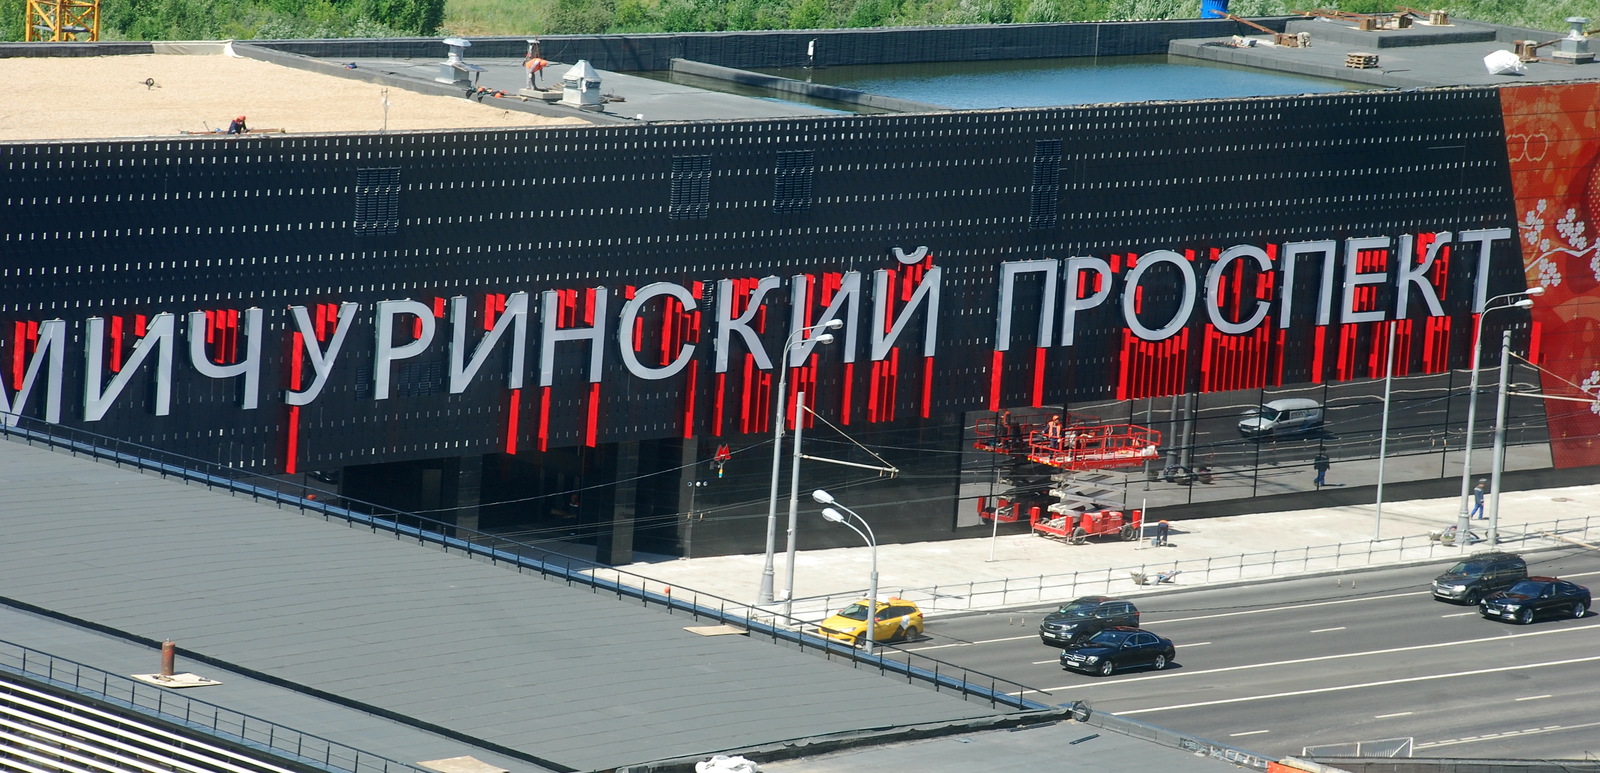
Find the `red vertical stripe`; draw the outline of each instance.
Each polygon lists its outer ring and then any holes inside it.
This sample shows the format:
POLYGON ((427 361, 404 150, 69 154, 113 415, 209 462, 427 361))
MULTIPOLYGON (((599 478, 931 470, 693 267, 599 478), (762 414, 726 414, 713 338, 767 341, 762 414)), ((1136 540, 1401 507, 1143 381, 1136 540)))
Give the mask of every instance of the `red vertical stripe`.
POLYGON ((934 360, 932 356, 924 357, 924 364, 921 417, 925 419, 931 417, 932 388, 934 373, 934 360))
POLYGON ((1045 380, 1047 348, 1037 347, 1035 353, 1032 406, 1039 407, 1043 405, 1043 395, 1045 380))
POLYGON ((285 471, 286 475, 297 473, 298 439, 299 434, 298 421, 301 406, 290 406, 288 418, 285 471))
POLYGON ((726 389, 726 374, 720 373, 715 376, 715 385, 713 401, 712 434, 717 437, 721 437, 723 433, 726 389))
POLYGON ((508 423, 505 450, 507 454, 513 455, 517 453, 520 413, 520 403, 521 389, 511 389, 510 400, 508 415, 508 423))
POLYGON ((123 318, 119 315, 110 317, 111 342, 112 348, 110 360, 110 369, 112 373, 120 372, 122 366, 123 356, 123 318))
POLYGON ((539 418, 538 416, 538 447, 541 452, 548 450, 549 434, 549 415, 551 387, 541 387, 539 418))
POLYGON ((600 399, 600 383, 593 383, 590 388, 589 401, 587 413, 585 445, 592 448, 596 446, 597 440, 597 432, 598 414, 600 399))
POLYGON ((694 437, 694 430, 697 392, 698 362, 692 361, 688 365, 687 373, 682 435, 685 440, 694 437))
POLYGON ((853 363, 845 363, 844 370, 840 420, 843 425, 851 424, 853 387, 854 386, 853 363))
POLYGON ((1004 352, 997 350, 993 354, 991 365, 989 411, 1000 411, 1000 392, 1002 384, 1002 369, 1004 352))
POLYGON ((1530 337, 1528 349, 1528 360, 1533 364, 1538 365, 1543 363, 1542 349, 1541 345, 1542 335, 1542 325, 1538 320, 1531 323, 1530 333, 1530 337))

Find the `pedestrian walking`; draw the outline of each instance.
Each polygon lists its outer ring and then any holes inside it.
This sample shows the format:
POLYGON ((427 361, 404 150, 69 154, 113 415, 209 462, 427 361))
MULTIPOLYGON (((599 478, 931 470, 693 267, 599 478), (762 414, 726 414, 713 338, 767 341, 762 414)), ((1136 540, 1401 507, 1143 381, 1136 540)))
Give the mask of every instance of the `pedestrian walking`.
POLYGON ((1330 459, 1324 454, 1319 452, 1315 458, 1313 464, 1315 472, 1315 477, 1314 484, 1319 488, 1326 485, 1326 476, 1331 466, 1330 459))
POLYGON ((1472 490, 1472 494, 1474 498, 1474 505, 1469 514, 1469 518, 1487 519, 1487 515, 1484 512, 1484 507, 1487 479, 1480 479, 1472 490))

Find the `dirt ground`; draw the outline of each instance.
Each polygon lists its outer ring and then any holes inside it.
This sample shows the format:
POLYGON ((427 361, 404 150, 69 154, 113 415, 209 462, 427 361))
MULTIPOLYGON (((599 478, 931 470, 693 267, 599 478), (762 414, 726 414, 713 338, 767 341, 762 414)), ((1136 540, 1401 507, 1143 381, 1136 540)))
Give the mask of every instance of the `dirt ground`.
MULTIPOLYGON (((251 129, 282 129, 292 134, 384 130, 384 86, 316 74, 254 60, 218 55, 155 55, 0 58, 0 142, 8 141, 177 136, 183 133, 225 129, 232 118, 244 114, 251 129)), ((576 118, 550 118, 453 97, 425 96, 389 86, 388 131, 472 128, 504 128, 585 123, 576 118)))

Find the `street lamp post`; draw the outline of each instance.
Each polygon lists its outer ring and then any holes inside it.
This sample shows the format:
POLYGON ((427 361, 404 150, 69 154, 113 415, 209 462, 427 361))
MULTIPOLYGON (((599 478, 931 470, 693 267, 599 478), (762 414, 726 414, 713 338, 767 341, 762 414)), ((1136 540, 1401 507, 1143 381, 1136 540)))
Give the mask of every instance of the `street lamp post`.
MULTIPOLYGON (((790 351, 807 340, 804 336, 815 331, 837 329, 843 326, 843 321, 836 318, 820 324, 799 328, 790 334, 780 352, 776 365, 780 372, 779 386, 774 400, 775 406, 773 459, 770 487, 769 510, 766 533, 764 561, 758 596, 758 605, 770 605, 774 599, 774 558, 776 542, 777 518, 785 410, 787 404, 786 385, 790 351)), ((822 344, 831 343, 834 339, 831 334, 826 333, 814 337, 814 342, 822 344)))
POLYGON ((871 556, 871 570, 869 581, 865 627, 865 651, 869 654, 874 653, 877 609, 878 574, 876 552, 876 541, 870 526, 862 516, 836 500, 826 490, 816 489, 812 495, 814 500, 819 503, 838 506, 860 523, 862 528, 858 528, 847 519, 845 515, 833 507, 825 507, 822 512, 823 517, 830 522, 841 523, 852 529, 868 543, 871 556))
POLYGON ((1511 338, 1511 330, 1503 331, 1498 387, 1496 415, 1491 466, 1490 500, 1488 506, 1489 529, 1488 540, 1491 548, 1498 544, 1498 504, 1501 487, 1504 453, 1511 338))
POLYGON ((1470 508, 1469 503, 1471 471, 1471 459, 1478 393, 1483 320, 1491 310, 1510 308, 1529 309, 1534 303, 1532 298, 1544 294, 1544 289, 1541 285, 1522 291, 1500 295, 1488 299, 1478 317, 1475 327, 1469 391, 1469 408, 1463 448, 1463 468, 1461 476, 1460 502, 1456 532, 1458 545, 1466 546, 1468 542, 1470 508), (1518 301, 1498 307, 1492 305, 1497 301, 1520 297, 1518 301))

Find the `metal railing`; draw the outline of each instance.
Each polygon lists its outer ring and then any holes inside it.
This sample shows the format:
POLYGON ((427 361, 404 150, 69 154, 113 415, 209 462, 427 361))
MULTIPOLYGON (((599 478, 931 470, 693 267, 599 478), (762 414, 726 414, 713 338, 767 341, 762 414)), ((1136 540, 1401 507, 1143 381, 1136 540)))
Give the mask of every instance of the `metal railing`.
POLYGON ((1026 696, 1047 694, 1026 685, 887 646, 872 654, 804 630, 806 620, 683 587, 670 587, 646 577, 558 553, 532 545, 367 502, 332 495, 338 502, 311 498, 311 494, 330 496, 329 492, 156 449, 26 417, 5 414, 0 417, 0 436, 45 446, 209 488, 221 489, 280 507, 293 507, 303 512, 442 549, 547 578, 663 608, 669 614, 686 614, 694 620, 733 626, 776 643, 823 655, 827 659, 841 658, 935 690, 956 692, 966 700, 987 701, 991 706, 1033 710, 1050 706, 1026 696))
MULTIPOLYGON (((1122 594, 1160 585, 1163 572, 1187 585, 1220 583, 1351 568, 1358 568, 1461 556, 1461 548, 1435 533, 1392 538, 1164 562, 1054 574, 897 589, 880 588, 880 594, 890 594, 916 602, 926 613, 952 612, 1003 608, 1016 605, 1062 602, 1087 594, 1122 594)), ((1600 516, 1586 516, 1500 527, 1499 546, 1526 545, 1553 535, 1587 540, 1600 529, 1600 516)), ((861 599, 865 590, 795 599, 795 616, 811 622, 819 621, 841 605, 861 599)))
POLYGON ((433 773, 420 767, 388 759, 308 733, 183 695, 171 690, 112 673, 0 639, 0 669, 38 684, 55 687, 103 704, 155 718, 249 748, 324 769, 360 773, 433 773))

